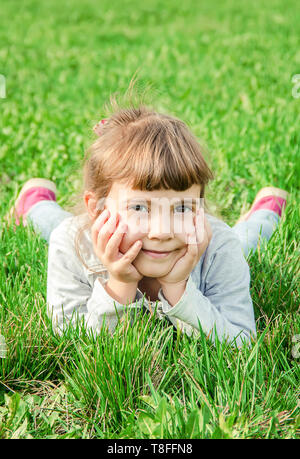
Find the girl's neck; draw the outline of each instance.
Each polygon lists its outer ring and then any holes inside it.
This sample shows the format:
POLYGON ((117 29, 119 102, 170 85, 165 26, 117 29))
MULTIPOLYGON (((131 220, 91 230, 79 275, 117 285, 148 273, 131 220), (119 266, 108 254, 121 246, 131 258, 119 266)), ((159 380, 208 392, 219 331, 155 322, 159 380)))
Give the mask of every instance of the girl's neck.
POLYGON ((158 293, 161 286, 157 279, 145 276, 140 280, 138 284, 138 288, 140 289, 143 294, 146 293, 146 299, 149 301, 154 301, 158 300, 158 293))

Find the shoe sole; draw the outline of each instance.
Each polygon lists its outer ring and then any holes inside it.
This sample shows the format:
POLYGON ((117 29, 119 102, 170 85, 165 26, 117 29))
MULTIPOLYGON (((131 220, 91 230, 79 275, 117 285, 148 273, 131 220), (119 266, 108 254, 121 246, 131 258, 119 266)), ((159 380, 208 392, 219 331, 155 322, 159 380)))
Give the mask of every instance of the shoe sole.
MULTIPOLYGON (((49 189, 54 192, 55 196, 57 193, 57 189, 55 183, 47 179, 39 178, 32 178, 25 182, 19 193, 14 205, 12 206, 8 212, 4 217, 4 220, 9 223, 11 223, 12 219, 17 217, 16 216, 15 211, 19 203, 21 198, 26 191, 33 187, 43 187, 49 189)), ((21 219, 18 216, 19 220, 21 219)), ((22 226, 26 226, 26 223, 25 225, 22 226)))
POLYGON ((267 196, 273 196, 282 198, 286 200, 288 199, 289 193, 282 189, 274 187, 263 187, 257 194, 253 202, 249 211, 241 216, 240 217, 237 221, 236 224, 242 222, 242 221, 246 221, 256 203, 261 199, 267 196))

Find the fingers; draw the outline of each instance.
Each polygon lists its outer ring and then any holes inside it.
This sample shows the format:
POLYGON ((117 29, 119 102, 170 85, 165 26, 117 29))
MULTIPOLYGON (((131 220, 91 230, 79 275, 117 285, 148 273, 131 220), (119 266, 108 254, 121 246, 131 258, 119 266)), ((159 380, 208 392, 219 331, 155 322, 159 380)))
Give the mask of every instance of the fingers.
POLYGON ((102 227, 105 222, 109 217, 109 212, 106 208, 106 210, 102 211, 92 226, 91 231, 92 241, 95 247, 97 246, 97 240, 99 231, 102 227))
POLYGON ((124 234, 126 233, 127 229, 127 225, 123 222, 119 222, 119 224, 116 229, 115 231, 109 239, 107 244, 105 248, 107 258, 115 259, 119 253, 119 247, 124 234))
POLYGON ((196 226, 194 223, 192 232, 188 234, 187 247, 186 255, 185 256, 191 259, 191 261, 195 259, 197 257, 198 253, 197 231, 197 230, 196 226))
POLYGON ((207 244, 209 243, 212 237, 212 229, 210 224, 205 215, 204 208, 202 208, 197 211, 197 214, 195 220, 196 233, 197 237, 198 244, 206 243, 207 244))
MULTIPOLYGON (((105 250, 109 241, 114 234, 116 229, 117 224, 121 222, 118 214, 112 214, 112 216, 107 208, 100 214, 94 223, 91 230, 92 238, 94 246, 99 251, 103 254, 105 250)), ((119 228, 118 235, 119 236, 120 229, 119 228)))
POLYGON ((204 208, 202 207, 199 209, 198 209, 195 220, 196 222, 195 227, 196 225, 196 229, 197 243, 200 244, 204 241, 205 237, 205 233, 206 231, 205 226, 205 222, 206 218, 205 217, 204 208))
MULTIPOLYGON (((92 232, 93 241, 100 253, 105 254, 105 260, 110 263, 111 262, 116 261, 117 256, 120 254, 119 249, 123 235, 126 233, 128 227, 126 223, 120 221, 120 216, 117 214, 110 215, 109 211, 103 211, 94 224, 92 232)), ((136 257, 140 250, 142 245, 141 241, 136 241, 120 259, 118 265, 120 261, 122 265, 130 264, 136 257)))
POLYGON ((212 229, 210 224, 205 215, 204 208, 199 208, 194 219, 194 232, 188 235, 188 248, 187 252, 188 256, 199 258, 204 252, 209 244, 212 237, 212 229))
POLYGON ((121 267, 125 267, 127 265, 132 263, 137 256, 140 251, 142 246, 142 242, 138 240, 130 247, 120 260, 119 262, 118 262, 121 267))
POLYGON ((112 214, 109 219, 105 222, 99 230, 97 241, 97 245, 99 249, 102 253, 104 253, 109 240, 111 236, 112 236, 116 229, 117 224, 119 220, 118 216, 116 214, 112 214))

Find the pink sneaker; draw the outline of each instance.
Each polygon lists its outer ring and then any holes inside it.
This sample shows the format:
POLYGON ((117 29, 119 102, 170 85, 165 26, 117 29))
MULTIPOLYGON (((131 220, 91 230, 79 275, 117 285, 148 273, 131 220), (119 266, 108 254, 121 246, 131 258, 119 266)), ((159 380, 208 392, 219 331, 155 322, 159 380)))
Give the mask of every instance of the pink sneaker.
POLYGON ((30 208, 39 201, 46 200, 56 201, 56 195, 57 191, 56 188, 55 183, 49 180, 41 178, 33 178, 25 182, 16 200, 14 205, 7 214, 4 218, 10 224, 14 219, 17 226, 19 226, 22 219, 23 227, 27 226, 26 216, 30 208))
POLYGON ((236 223, 240 223, 240 222, 248 220, 248 219, 252 213, 258 210, 265 209, 271 210, 277 213, 281 217, 286 204, 287 197, 289 196, 289 193, 282 189, 274 187, 265 187, 260 190, 257 194, 253 203, 249 211, 241 216, 236 223))

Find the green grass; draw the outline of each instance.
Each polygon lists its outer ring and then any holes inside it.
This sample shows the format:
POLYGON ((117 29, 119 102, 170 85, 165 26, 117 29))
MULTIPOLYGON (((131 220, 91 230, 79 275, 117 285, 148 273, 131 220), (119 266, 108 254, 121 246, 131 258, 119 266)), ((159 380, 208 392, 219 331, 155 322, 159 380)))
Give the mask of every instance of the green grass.
POLYGON ((296 0, 243 2, 214 0, 209 2, 181 1, 163 2, 158 0, 113 2, 103 1, 44 2, 11 0, 2 4, 0 14, 0 73, 6 77, 6 99, 0 99, 0 215, 1 219, 0 240, 0 331, 7 343, 7 357, 0 360, 0 438, 294 438, 299 436, 299 358, 293 336, 300 334, 299 319, 299 142, 300 100, 292 97, 292 75, 300 73, 299 9, 296 0), (47 244, 36 236, 30 228, 8 228, 2 219, 24 181, 35 176, 55 180, 58 188, 58 202, 64 207, 79 185, 77 167, 92 137, 91 126, 101 118, 103 104, 112 92, 124 92, 137 68, 141 84, 153 84, 156 108, 182 118, 208 147, 215 177, 208 194, 228 224, 233 225, 240 213, 247 208, 261 187, 271 185, 286 189, 290 194, 285 216, 269 242, 267 251, 250 255, 251 289, 259 337, 253 347, 236 350, 224 343, 213 346, 203 335, 196 340, 180 334, 149 316, 142 317, 131 327, 125 322, 119 324, 113 338, 104 333, 94 340, 73 330, 60 339, 53 334, 46 311, 47 244))

